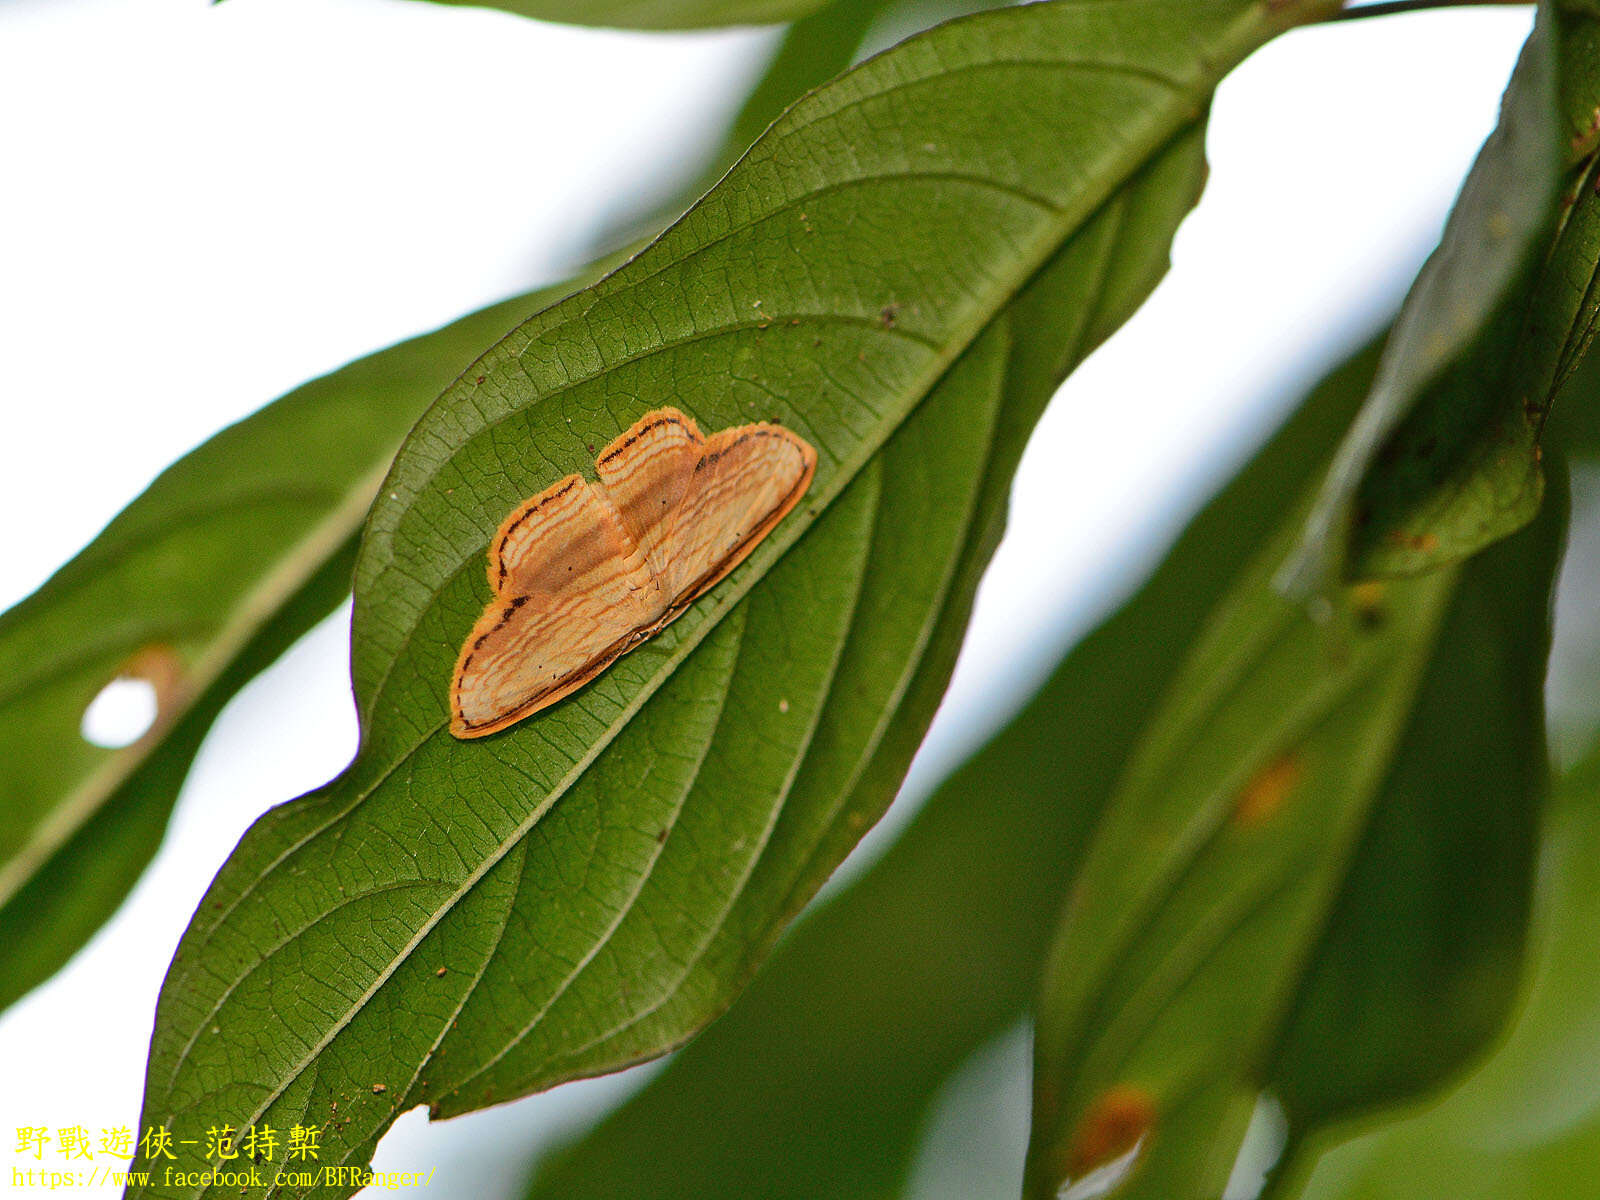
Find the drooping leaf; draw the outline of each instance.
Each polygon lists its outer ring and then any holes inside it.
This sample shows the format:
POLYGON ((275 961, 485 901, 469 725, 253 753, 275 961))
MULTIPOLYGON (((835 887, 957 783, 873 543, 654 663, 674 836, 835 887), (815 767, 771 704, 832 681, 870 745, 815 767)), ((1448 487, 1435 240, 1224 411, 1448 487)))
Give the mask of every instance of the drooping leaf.
POLYGON ((1347 598, 1320 624, 1269 586, 1281 537, 1218 607, 1111 801, 1082 873, 1071 883, 1071 899, 1046 971, 1035 1040, 1034 1119, 1027 1194, 1048 1197, 1143 1142, 1130 1195, 1200 1198, 1221 1192, 1254 1097, 1247 1064, 1262 1059, 1271 1019, 1289 997, 1284 978, 1314 936, 1397 736, 1452 582, 1447 576, 1401 585, 1385 598, 1382 622, 1365 617, 1358 598, 1347 598))
POLYGON ((1592 1194, 1600 1151, 1600 1087, 1592 1066, 1600 1052, 1600 943, 1593 934, 1600 925, 1600 756, 1593 755, 1559 786, 1543 826, 1530 986, 1504 1041, 1466 1080, 1440 1101, 1332 1149, 1316 1160, 1308 1181, 1287 1186, 1282 1193, 1315 1200, 1565 1200, 1592 1194))
POLYGON ((1293 1135, 1427 1090, 1454 1073, 1500 1031, 1518 989, 1532 888, 1532 864, 1548 783, 1544 706, 1551 592, 1565 534, 1565 471, 1552 470, 1550 512, 1516 540, 1470 561, 1445 617, 1434 652, 1364 831, 1272 1056, 1266 1087, 1283 1105, 1293 1135))
POLYGON ((801 922, 732 1010, 676 1056, 635 1098, 537 1171, 529 1200, 745 1200, 838 1200, 901 1195, 929 1102, 943 1080, 976 1048, 1022 1017, 1031 1002, 1051 928, 1060 879, 1070 878, 1101 806, 1201 616, 1268 536, 1336 442, 1370 383, 1378 355, 1372 346, 1330 376, 1288 425, 1193 522, 1139 593, 1073 650, 1017 718, 935 792, 905 832, 869 872, 801 922))
POLYGON ((1460 559, 1526 523, 1538 507, 1542 487, 1536 441, 1548 395, 1525 401, 1510 371, 1531 280, 1547 252, 1566 155, 1558 107, 1558 33, 1549 6, 1541 4, 1538 20, 1506 92, 1501 118, 1469 175, 1436 251, 1425 265, 1403 307, 1368 403, 1335 458, 1298 546, 1278 577, 1284 589, 1303 598, 1333 591, 1342 579, 1412 574, 1460 559))
MULTIPOLYGON (((1114 5, 1042 4, 951 23, 880 56, 800 102, 682 222, 616 274, 523 326, 464 375, 413 431, 375 506, 357 568, 353 664, 364 739, 355 765, 330 787, 269 814, 247 834, 197 913, 164 986, 147 1083, 145 1123, 324 1124, 328 1160, 361 1163, 396 1113, 419 1102, 450 1114, 661 1053, 724 1008, 777 932, 891 796, 938 692, 970 584, 996 447, 1020 436, 1033 418, 1000 401, 1018 332, 1006 311, 1033 278, 1105 239, 1118 192, 1143 172, 1178 180, 1179 209, 1193 198, 1196 127, 1219 73, 1274 32, 1329 6, 1143 0, 1114 5), (775 416, 813 442, 822 457, 808 499, 716 591, 582 692, 512 729, 468 745, 445 733, 445 693, 458 645, 487 598, 482 551, 506 510, 573 469, 645 409, 671 403, 709 429, 775 416)), ((1154 274, 1150 252, 1114 258, 1101 293, 1133 300, 1154 274)), ((1126 315, 1100 298, 1093 312, 1126 315)))
POLYGON ((1530 530, 1470 561, 1461 572, 1345 590, 1335 611, 1320 623, 1270 588, 1271 550, 1218 608, 1108 808, 1051 954, 1036 1036, 1035 1119, 1028 1194, 1048 1197, 1137 1145, 1132 1175, 1118 1196, 1203 1200, 1221 1193, 1258 1092, 1269 1087, 1285 1101, 1292 1143, 1321 1122, 1434 1085, 1497 1029, 1514 988, 1525 914, 1530 852, 1545 777, 1541 687, 1548 636, 1548 594, 1562 539, 1559 505, 1530 530))
POLYGON ((776 24, 798 20, 826 6, 830 0, 435 0, 444 4, 495 8, 542 20, 592 26, 657 30, 704 28, 740 25, 776 24))
POLYGON ((40 589, 0 617, 0 937, 7 948, 0 971, 0 1008, 55 971, 114 910, 155 851, 182 780, 207 730, 228 699, 348 593, 358 530, 403 433, 474 352, 565 291, 552 289, 508 300, 317 379, 219 434, 173 465, 40 589), (160 705, 154 726, 122 750, 91 746, 80 733, 84 711, 102 687, 121 673, 150 680, 160 705))
POLYGON ((1578 360, 1558 395, 1547 431, 1547 438, 1573 460, 1600 457, 1600 355, 1595 354, 1591 346, 1591 351, 1578 360))

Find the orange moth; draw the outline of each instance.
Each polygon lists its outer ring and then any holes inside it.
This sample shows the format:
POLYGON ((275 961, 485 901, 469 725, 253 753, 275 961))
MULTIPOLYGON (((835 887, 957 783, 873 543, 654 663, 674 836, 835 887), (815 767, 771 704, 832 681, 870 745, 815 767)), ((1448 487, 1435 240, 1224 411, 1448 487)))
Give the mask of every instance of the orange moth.
POLYGON ((501 730, 581 688, 622 655, 658 632, 741 562, 803 496, 815 472, 816 452, 802 437, 771 423, 732 427, 705 438, 692 419, 670 407, 649 412, 599 453, 594 484, 574 473, 517 506, 503 521, 489 547, 488 579, 494 595, 460 649, 450 691, 452 734, 471 739, 501 730))

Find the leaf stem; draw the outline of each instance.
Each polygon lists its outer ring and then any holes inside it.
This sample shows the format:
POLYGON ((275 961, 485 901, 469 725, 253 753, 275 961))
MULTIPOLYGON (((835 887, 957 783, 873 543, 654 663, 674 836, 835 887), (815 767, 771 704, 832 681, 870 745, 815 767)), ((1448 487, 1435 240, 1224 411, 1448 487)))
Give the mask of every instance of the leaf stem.
POLYGON ((1448 8, 1493 5, 1504 6, 1525 4, 1528 0, 1380 0, 1380 2, 1370 3, 1345 8, 1325 19, 1330 22, 1353 20, 1414 12, 1448 8))

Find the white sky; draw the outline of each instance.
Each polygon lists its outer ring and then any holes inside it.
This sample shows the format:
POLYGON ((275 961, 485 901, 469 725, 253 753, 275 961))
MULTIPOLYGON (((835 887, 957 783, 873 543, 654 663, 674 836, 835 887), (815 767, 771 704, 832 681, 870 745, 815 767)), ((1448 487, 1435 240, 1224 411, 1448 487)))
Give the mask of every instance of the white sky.
MULTIPOLYGON (((555 28, 485 11, 375 0, 0 0, 0 304, 0 608, 31 592, 165 465, 209 434, 312 375, 560 272, 624 188, 669 169, 691 170, 772 37, 763 30, 661 37, 555 28)), ((1214 111, 1209 192, 1177 240, 1174 272, 1132 324, 1074 376, 1040 426, 1016 484, 1012 528, 985 584, 954 686, 916 769, 914 791, 967 749, 1139 571, 1184 510, 1244 452, 1244 440, 1337 350, 1362 335, 1399 296, 1436 234, 1458 181, 1487 129, 1528 19, 1525 10, 1480 9, 1356 23, 1294 34, 1262 52, 1225 84, 1214 111)), ((0 1194, 8 1190, 16 1125, 134 1125, 153 1001, 176 939, 211 875, 255 814, 333 776, 354 747, 341 615, 322 626, 228 707, 200 755, 159 858, 119 914, 66 970, 0 1018, 0 1194)), ((380 1148, 379 1167, 437 1167, 436 1195, 513 1193, 520 1163, 551 1132, 574 1127, 631 1081, 589 1083, 433 1128, 411 1113, 380 1148)))

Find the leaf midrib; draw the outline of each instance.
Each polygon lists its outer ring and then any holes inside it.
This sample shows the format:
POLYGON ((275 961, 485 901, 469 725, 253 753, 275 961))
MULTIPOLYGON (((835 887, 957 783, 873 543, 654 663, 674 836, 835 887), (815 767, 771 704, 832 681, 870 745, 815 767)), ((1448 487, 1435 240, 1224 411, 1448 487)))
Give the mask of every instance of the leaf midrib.
MULTIPOLYGON (((435 911, 369 986, 267 1099, 250 1120, 258 1119, 294 1080, 355 1017, 433 929, 476 884, 483 875, 504 857, 577 781, 695 647, 719 624, 722 618, 759 580, 747 577, 719 612, 709 613, 705 622, 691 633, 602 734, 512 832, 464 880, 462 886, 435 911)), ((1078 207, 1092 214, 1123 186, 1145 160, 1201 119, 1185 120, 1181 114, 1164 136, 1151 138, 1152 146, 1142 155, 1127 147, 1123 155, 1130 163, 1109 179, 1098 196, 1086 190, 1072 206, 1053 206, 1048 210, 1059 218, 1060 234, 1040 239, 1045 248, 1015 260, 1023 266, 1014 269, 995 309, 986 315, 974 307, 973 316, 953 329, 949 344, 944 347, 921 335, 914 339, 935 352, 929 366, 915 383, 906 388, 907 393, 925 398, 934 384, 987 326, 1000 316, 1023 285, 1086 218, 1070 216, 1078 207)), ((339 811, 287 847, 252 880, 217 917, 210 928, 217 929, 283 861, 349 815, 425 744, 447 726, 447 717, 441 717, 400 752, 339 811)), ((486 430, 526 413, 528 409, 615 368, 698 338, 739 333, 795 319, 795 313, 771 314, 760 320, 740 322, 696 332, 689 337, 658 345, 604 366, 538 396, 531 404, 507 412, 483 425, 486 430)), ((862 439, 855 454, 839 459, 840 468, 834 475, 836 487, 817 507, 817 513, 832 503, 882 447, 917 404, 911 404, 904 415, 875 444, 862 439)), ((851 314, 821 314, 821 320, 841 320, 882 328, 869 318, 851 314)), ((403 655, 396 652, 374 690, 374 704, 403 655)), ((538 331, 537 337, 579 320, 588 309, 581 307, 577 313, 538 331)), ((421 625, 414 622, 399 645, 399 652, 411 643, 421 625)), ((810 525, 790 532, 782 551, 786 553, 810 525)), ((186 1060, 187 1051, 175 1061, 169 1080, 176 1078, 186 1060)), ((471 563, 470 554, 458 562, 449 574, 456 576, 471 563)), ((693 257, 703 246, 664 266, 663 271, 693 257)), ((220 1003, 211 1009, 212 1016, 241 980, 234 979, 220 1003)), ((886 175, 852 182, 891 181, 902 176, 886 175)), ((791 207, 809 201, 809 193, 787 204, 791 207)), ((887 331, 910 335, 897 325, 887 331)), ((619 295, 643 282, 632 281, 619 295)))

